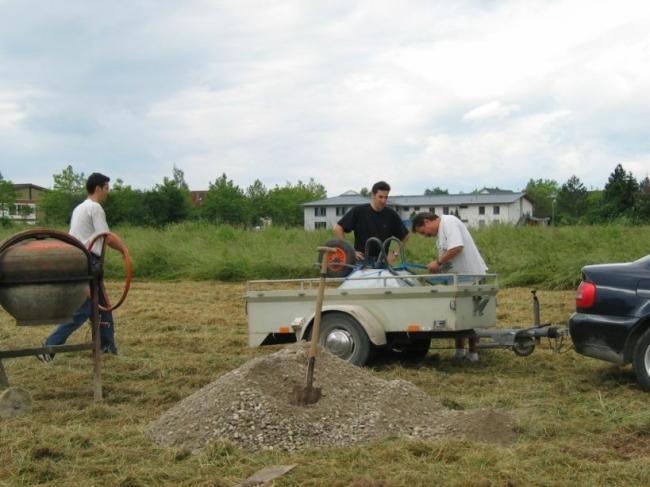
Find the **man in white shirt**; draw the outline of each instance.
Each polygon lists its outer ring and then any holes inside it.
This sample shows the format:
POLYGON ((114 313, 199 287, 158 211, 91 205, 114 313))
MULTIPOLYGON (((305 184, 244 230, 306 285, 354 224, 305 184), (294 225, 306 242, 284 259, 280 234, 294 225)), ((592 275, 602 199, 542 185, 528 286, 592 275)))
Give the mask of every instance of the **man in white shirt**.
MULTIPOLYGON (((438 216, 427 211, 416 215, 412 221, 412 227, 414 232, 427 237, 437 236, 437 259, 427 264, 427 269, 432 273, 443 273, 483 275, 487 272, 487 267, 464 223, 455 216, 451 215, 438 216)), ((473 362, 478 362, 478 337, 470 337, 468 359, 473 362)), ((461 359, 465 357, 464 338, 457 338, 454 359, 461 359)))
MULTIPOLYGON (((88 195, 87 199, 76 207, 72 214, 69 233, 80 241, 87 247, 96 235, 110 231, 102 205, 108 197, 110 178, 100 173, 93 173, 88 178, 86 185, 88 195)), ((88 297, 83 305, 74 313, 72 322, 59 325, 45 341, 42 346, 52 346, 64 344, 69 336, 89 319, 91 315, 91 301, 88 297)), ((111 312, 100 311, 100 334, 102 351, 117 355, 114 333, 114 320, 111 312)), ((102 239, 98 239, 91 250, 92 265, 97 265, 100 260, 102 245, 102 239)), ((107 300, 103 292, 103 285, 100 285, 99 302, 101 306, 107 306, 107 300)), ((38 356, 41 361, 48 362, 54 358, 54 354, 45 353, 38 356)), ((123 252, 120 246, 109 237, 106 243, 117 250, 123 252)))

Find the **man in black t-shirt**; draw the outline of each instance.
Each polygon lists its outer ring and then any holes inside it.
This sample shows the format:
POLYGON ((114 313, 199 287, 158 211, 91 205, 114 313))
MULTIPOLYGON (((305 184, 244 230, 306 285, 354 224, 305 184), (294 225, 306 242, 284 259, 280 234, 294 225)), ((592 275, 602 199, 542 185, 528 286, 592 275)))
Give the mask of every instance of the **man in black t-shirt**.
MULTIPOLYGON (((347 212, 337 223, 334 227, 334 233, 339 239, 344 239, 344 233, 354 232, 354 246, 358 260, 364 260, 366 256, 364 255, 366 242, 370 237, 376 237, 383 241, 392 236, 398 238, 401 242, 400 247, 388 256, 390 262, 396 257, 408 238, 409 233, 396 211, 386 206, 390 187, 386 182, 382 181, 373 184, 371 203, 356 206, 347 212)), ((375 258, 379 255, 379 247, 371 244, 368 257, 375 258)))

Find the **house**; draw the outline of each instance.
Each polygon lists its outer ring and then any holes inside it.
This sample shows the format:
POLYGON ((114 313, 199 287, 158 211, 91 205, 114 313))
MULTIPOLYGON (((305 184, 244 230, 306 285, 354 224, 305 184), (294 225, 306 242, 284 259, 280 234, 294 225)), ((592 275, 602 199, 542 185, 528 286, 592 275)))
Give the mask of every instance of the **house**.
MULTIPOLYGON (((396 210, 404 222, 409 226, 411 216, 417 212, 427 211, 437 214, 454 214, 469 226, 478 228, 491 224, 497 223, 518 224, 522 218, 533 214, 533 203, 525 193, 502 190, 491 191, 491 188, 484 188, 478 192, 470 194, 438 195, 403 195, 389 196, 388 205, 396 210)), ((309 230, 331 228, 351 207, 369 202, 369 197, 364 197, 353 191, 349 191, 339 196, 314 201, 303 204, 304 212, 304 228, 309 230)))
POLYGON ((13 220, 30 224, 35 224, 39 215, 38 205, 41 197, 44 192, 48 191, 48 189, 40 186, 27 183, 29 184, 14 184, 13 187, 16 197, 14 207, 8 216, 13 220))
POLYGON ((191 202, 194 207, 201 207, 203 204, 206 196, 208 192, 208 190, 191 190, 190 193, 191 202))

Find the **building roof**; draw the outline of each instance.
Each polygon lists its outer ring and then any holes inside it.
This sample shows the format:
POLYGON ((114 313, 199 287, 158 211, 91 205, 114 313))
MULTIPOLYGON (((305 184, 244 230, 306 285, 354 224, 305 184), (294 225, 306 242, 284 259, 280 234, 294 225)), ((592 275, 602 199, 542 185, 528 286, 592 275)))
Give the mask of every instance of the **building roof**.
MULTIPOLYGON (((486 194, 466 194, 444 195, 398 195, 389 197, 389 205, 394 206, 415 206, 426 207, 439 206, 478 205, 483 204, 487 205, 494 204, 510 204, 522 198, 530 199, 524 192, 503 192, 502 193, 486 194)), ((302 205, 306 207, 321 206, 349 206, 362 204, 370 202, 370 198, 357 195, 344 195, 305 203, 302 205)))
POLYGON ((48 191, 49 189, 34 184, 28 183, 24 183, 22 184, 13 184, 14 189, 18 190, 21 189, 30 189, 28 188, 36 189, 42 191, 48 191))

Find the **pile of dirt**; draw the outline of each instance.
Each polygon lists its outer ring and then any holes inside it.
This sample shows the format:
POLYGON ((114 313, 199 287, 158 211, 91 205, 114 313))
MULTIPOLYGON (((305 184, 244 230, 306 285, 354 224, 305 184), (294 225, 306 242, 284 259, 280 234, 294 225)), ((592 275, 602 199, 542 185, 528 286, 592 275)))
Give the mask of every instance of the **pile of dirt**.
POLYGON ((446 409, 410 382, 399 380, 387 381, 377 377, 369 370, 354 366, 321 350, 316 361, 314 385, 322 388, 322 398, 316 404, 298 407, 289 403, 294 385, 304 386, 308 347, 301 342, 264 357, 253 359, 181 401, 148 426, 147 432, 158 444, 198 450, 215 440, 228 440, 247 450, 278 449, 291 451, 304 448, 343 446, 391 437, 438 438, 447 435, 461 435, 477 440, 507 443, 515 439, 511 416, 493 410, 455 411, 446 409))

